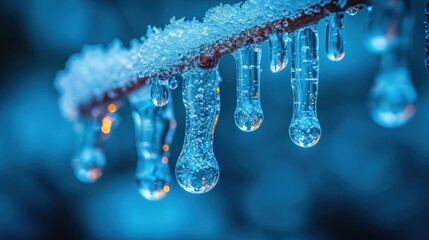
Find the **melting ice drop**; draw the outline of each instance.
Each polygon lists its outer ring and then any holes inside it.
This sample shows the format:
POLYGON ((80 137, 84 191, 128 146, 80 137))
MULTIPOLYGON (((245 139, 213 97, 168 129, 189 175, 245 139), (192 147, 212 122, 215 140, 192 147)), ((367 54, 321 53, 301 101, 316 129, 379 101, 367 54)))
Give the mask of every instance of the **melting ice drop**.
POLYGON ((318 37, 314 27, 307 27, 297 31, 293 36, 291 46, 292 51, 291 72, 291 81, 293 96, 293 115, 289 130, 290 137, 295 144, 305 148, 314 146, 319 140, 321 136, 321 128, 317 116, 317 100, 319 73, 318 37))
POLYGON ((136 142, 138 159, 135 178, 140 194, 148 200, 159 200, 163 198, 170 189, 171 180, 171 176, 168 163, 169 159, 170 145, 173 137, 176 124, 174 116, 173 107, 171 102, 165 107, 160 108, 153 105, 149 97, 149 92, 148 88, 143 88, 129 97, 130 102, 133 108, 132 114, 135 126, 136 142))
POLYGON ((240 130, 248 132, 254 131, 261 126, 264 117, 260 101, 260 75, 261 49, 259 45, 249 45, 238 50, 233 54, 236 60, 237 76, 237 103, 234 115, 235 124, 240 130))
POLYGON ((344 13, 331 13, 327 20, 326 49, 327 57, 332 61, 339 61, 343 59, 345 55, 344 48, 344 13))
POLYGON ((205 70, 196 68, 184 74, 184 78, 182 95, 186 113, 185 135, 183 148, 176 164, 176 177, 179 184, 186 191, 197 194, 204 193, 211 190, 216 184, 219 178, 219 167, 213 151, 213 145, 214 133, 220 108, 220 102, 218 86, 219 76, 217 69, 205 70))

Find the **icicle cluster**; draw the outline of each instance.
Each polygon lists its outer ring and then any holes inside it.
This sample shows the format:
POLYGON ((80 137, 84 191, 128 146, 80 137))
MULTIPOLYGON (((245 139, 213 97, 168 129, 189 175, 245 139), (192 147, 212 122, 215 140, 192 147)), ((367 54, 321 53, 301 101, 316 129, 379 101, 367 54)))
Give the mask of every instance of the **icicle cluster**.
MULTIPOLYGON (((320 141, 322 131, 317 115, 317 104, 319 77, 319 41, 316 25, 308 25, 289 33, 279 32, 280 26, 270 28, 264 39, 258 34, 247 30, 260 31, 265 24, 282 18, 286 16, 292 20, 304 14, 320 13, 320 8, 328 3, 334 3, 343 8, 347 5, 347 0, 289 0, 285 1, 263 0, 250 0, 236 5, 221 5, 209 10, 202 22, 195 20, 188 21, 172 18, 169 25, 163 30, 150 27, 142 43, 135 41, 129 49, 125 49, 119 41, 114 41, 106 50, 99 46, 84 48, 83 53, 71 57, 64 71, 59 73, 56 81, 57 87, 62 94, 63 112, 70 118, 76 118, 78 106, 92 98, 102 97, 104 93, 114 94, 113 88, 124 88, 144 77, 151 86, 136 91, 128 97, 133 109, 138 157, 136 181, 142 195, 149 200, 161 200, 170 189, 169 151, 176 124, 170 94, 179 85, 175 75, 182 74, 183 80, 182 96, 186 111, 186 123, 183 147, 175 167, 176 178, 181 187, 191 193, 204 193, 211 190, 217 184, 220 175, 219 166, 213 150, 214 135, 220 112, 220 83, 222 79, 219 73, 213 45, 218 43, 216 50, 222 55, 236 49, 233 53, 237 66, 237 99, 234 120, 239 129, 246 132, 255 131, 261 126, 264 116, 261 104, 261 42, 268 38, 270 43, 270 70, 275 73, 284 70, 288 62, 288 47, 290 43, 291 83, 293 95, 293 114, 289 129, 290 138, 297 145, 304 148, 312 147, 320 141), (234 42, 234 47, 223 43, 234 42), (243 37, 241 33, 250 34, 243 37)), ((382 125, 389 127, 403 125, 414 113, 415 91, 410 81, 404 52, 409 44, 406 32, 408 22, 406 0, 385 2, 375 1, 373 11, 381 12, 371 16, 367 30, 367 46, 372 52, 383 53, 381 69, 371 94, 371 104, 374 119, 382 125), (398 31, 392 33, 387 30, 394 26, 398 31)), ((72 163, 76 175, 82 182, 94 182, 100 177, 105 163, 102 147, 115 120, 116 105, 112 103, 100 114, 93 114, 91 119, 80 118, 77 130, 81 140, 72 163)), ((334 62, 344 58, 345 54, 343 13, 330 13, 326 18, 326 56, 334 62)), ((346 10, 347 15, 355 15, 359 9, 355 7, 346 10)))

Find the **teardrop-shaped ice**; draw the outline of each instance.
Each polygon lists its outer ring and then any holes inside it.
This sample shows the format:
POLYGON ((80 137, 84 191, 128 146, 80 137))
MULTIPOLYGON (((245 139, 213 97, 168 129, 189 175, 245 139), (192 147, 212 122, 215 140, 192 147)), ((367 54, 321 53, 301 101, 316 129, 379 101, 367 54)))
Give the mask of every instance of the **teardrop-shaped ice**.
POLYGON ((292 54, 291 69, 291 81, 293 96, 293 115, 291 123, 289 127, 289 134, 292 141, 297 145, 305 148, 314 146, 319 140, 321 136, 321 128, 317 116, 317 101, 319 74, 318 36, 314 26, 302 28, 293 34, 291 45, 292 54))
POLYGON ((329 15, 327 22, 326 45, 326 53, 328 58, 332 61, 339 61, 343 59, 345 55, 344 48, 344 13, 333 13, 329 15))
POLYGON ((219 114, 220 106, 219 89, 218 91, 219 75, 216 69, 204 70, 197 68, 184 74, 184 78, 182 96, 186 111, 186 119, 185 136, 183 148, 176 165, 176 177, 179 184, 183 189, 189 192, 198 194, 208 192, 217 184, 219 177, 219 167, 213 151, 213 145, 214 133, 219 114))
POLYGON ((149 97, 149 93, 147 88, 143 88, 128 97, 133 108, 133 118, 135 126, 137 153, 138 151, 138 160, 135 179, 140 193, 148 200, 159 200, 163 198, 170 189, 171 181, 171 176, 168 163, 169 161, 170 145, 173 137, 176 124, 174 117, 173 107, 171 102, 165 108, 160 108, 153 105, 149 97))
POLYGON ((168 92, 166 88, 161 82, 162 81, 157 78, 155 78, 152 82, 151 92, 151 96, 152 102, 155 106, 160 107, 167 105, 168 101, 168 92))

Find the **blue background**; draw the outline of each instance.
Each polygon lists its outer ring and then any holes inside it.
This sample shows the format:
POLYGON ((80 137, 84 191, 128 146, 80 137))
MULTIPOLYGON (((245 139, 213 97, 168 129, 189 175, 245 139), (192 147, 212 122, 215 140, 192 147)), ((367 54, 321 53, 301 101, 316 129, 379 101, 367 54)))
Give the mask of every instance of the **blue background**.
MULTIPOLYGON (((362 42, 367 12, 363 10, 354 17, 346 16, 346 58, 338 63, 331 62, 324 56, 325 30, 323 22, 319 24, 321 47, 319 106, 318 114, 323 130, 321 142, 310 150, 296 147, 289 139, 288 128, 292 114, 292 97, 290 87, 290 67, 278 74, 270 73, 268 63, 268 43, 263 43, 262 78, 261 97, 265 116, 264 123, 258 131, 251 133, 240 132, 234 125, 233 114, 235 107, 235 64, 231 55, 222 58, 220 70, 224 80, 221 86, 222 109, 215 137, 215 151, 221 170, 219 184, 205 195, 195 195, 184 192, 174 180, 171 191, 163 201, 149 203, 139 195, 134 182, 136 155, 133 127, 128 104, 121 109, 122 123, 114 131, 106 147, 107 167, 101 179, 92 185, 80 183, 74 178, 70 165, 75 142, 72 124, 61 116, 57 101, 58 95, 53 85, 56 71, 62 69, 68 57, 81 49, 84 44, 107 44, 116 38, 126 42, 145 33, 147 25, 164 26, 172 16, 202 19, 206 10, 219 2, 206 0, 167 1, 67 0, 2 0, 0 4, 0 91, 2 102, 0 106, 0 239, 34 239, 43 238, 126 239, 130 238, 163 239, 171 238, 202 239, 423 239, 429 238, 429 127, 429 80, 424 64, 423 0, 411 1, 415 17, 412 46, 408 56, 411 75, 418 93, 417 114, 406 126, 396 129, 386 129, 377 125, 370 119, 367 109, 367 94, 378 69, 377 58, 366 51, 362 42)), ((184 129, 184 111, 179 88, 174 93, 176 115, 178 126, 172 149, 172 169, 181 149, 184 129)))

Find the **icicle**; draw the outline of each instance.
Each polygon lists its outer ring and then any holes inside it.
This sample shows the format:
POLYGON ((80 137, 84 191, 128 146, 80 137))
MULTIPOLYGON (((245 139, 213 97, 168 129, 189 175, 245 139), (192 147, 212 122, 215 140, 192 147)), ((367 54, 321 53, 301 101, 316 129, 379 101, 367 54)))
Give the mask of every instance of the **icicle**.
POLYGON ((346 14, 350 16, 354 16, 358 13, 359 9, 360 8, 355 7, 352 7, 348 8, 345 12, 346 14))
POLYGON ((429 0, 426 0, 425 11, 425 18, 424 22, 425 28, 425 42, 426 54, 425 63, 427 71, 429 72, 429 0))
POLYGON ((406 54, 406 50, 399 48, 382 55, 381 56, 381 68, 378 74, 377 74, 375 82, 370 92, 370 96, 369 105, 372 118, 375 122, 384 127, 392 128, 401 126, 408 122, 414 115, 416 110, 415 104, 417 99, 417 95, 412 83, 410 74, 407 67, 406 54))
POLYGON ((327 26, 326 43, 326 49, 327 57, 332 61, 339 61, 343 59, 345 55, 344 48, 344 23, 343 21, 344 17, 344 13, 334 13, 329 15, 326 26, 327 26))
POLYGON ((178 82, 176 78, 174 77, 172 77, 169 81, 169 87, 171 90, 175 90, 178 86, 178 82))
POLYGON ((83 119, 75 125, 75 130, 78 136, 78 141, 79 141, 76 153, 72 160, 72 168, 77 179, 85 183, 92 183, 98 180, 101 176, 106 163, 105 156, 102 149, 105 139, 105 134, 109 134, 111 123, 106 123, 110 120, 105 116, 103 126, 101 122, 93 119, 83 119))
POLYGON ((152 102, 155 106, 160 107, 161 107, 165 106, 168 102, 168 92, 166 88, 161 82, 162 81, 157 78, 156 78, 152 80, 151 95, 152 102))
POLYGON ((287 33, 281 34, 283 33, 275 33, 271 35, 270 36, 269 40, 270 46, 270 68, 271 72, 275 73, 281 71, 286 67, 288 59, 287 58, 287 45, 289 40, 288 35, 287 33))
POLYGON ((130 102, 133 108, 133 118, 135 126, 136 141, 138 156, 137 168, 135 178, 141 195, 148 200, 159 200, 163 198, 170 189, 171 180, 171 176, 168 163, 169 161, 170 146, 176 125, 172 103, 163 108, 156 107, 150 101, 148 88, 143 88, 129 97, 130 102))
POLYGON ((218 69, 203 70, 196 68, 184 74, 183 90, 182 95, 186 111, 186 121, 185 136, 183 148, 176 165, 176 177, 178 182, 182 188, 191 193, 204 193, 212 189, 217 183, 219 176, 219 167, 213 151, 213 141, 215 128, 218 118, 220 108, 219 87, 218 89, 219 78, 218 69))
POLYGON ((319 70, 318 39, 317 33, 314 27, 307 27, 297 31, 292 38, 291 48, 292 52, 291 71, 291 82, 293 94, 293 115, 289 130, 290 137, 295 144, 305 148, 314 146, 319 140, 321 136, 321 128, 317 116, 317 101, 319 70))
POLYGON ((236 60, 237 74, 237 104, 234 116, 235 124, 240 130, 248 132, 254 131, 260 127, 263 121, 263 113, 260 101, 260 73, 261 49, 259 45, 251 45, 238 50, 233 54, 236 60))
POLYGON ((410 37, 406 34, 401 33, 408 27, 412 28, 408 17, 410 9, 406 0, 388 1, 376 0, 378 1, 373 1, 372 6, 368 8, 369 12, 367 28, 365 26, 365 40, 364 42, 366 47, 370 52, 378 54, 383 54, 400 45, 403 40, 410 37))

